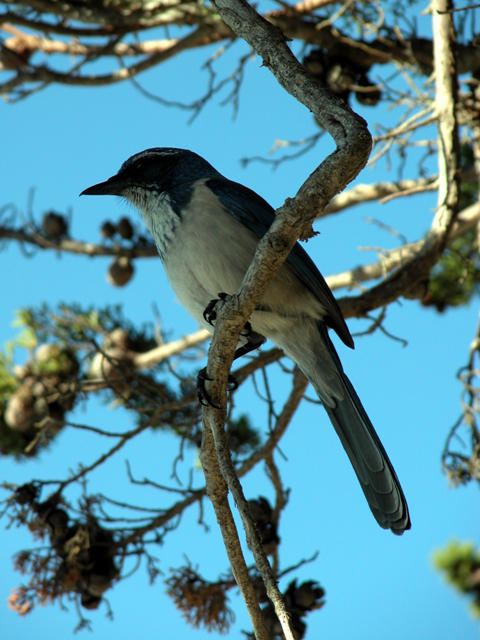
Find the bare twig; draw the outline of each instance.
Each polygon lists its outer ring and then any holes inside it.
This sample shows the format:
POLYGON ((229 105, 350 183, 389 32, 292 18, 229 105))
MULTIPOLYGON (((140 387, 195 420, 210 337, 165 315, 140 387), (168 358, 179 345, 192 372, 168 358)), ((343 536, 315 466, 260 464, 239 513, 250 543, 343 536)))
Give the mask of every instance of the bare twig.
POLYGON ((149 369, 174 355, 176 355, 211 338, 211 333, 204 329, 200 329, 195 332, 179 339, 159 346, 145 353, 139 353, 134 356, 132 363, 136 369, 149 369))
POLYGON ((146 244, 143 242, 139 242, 134 246, 127 248, 118 244, 111 245, 101 244, 97 244, 70 239, 51 240, 42 235, 37 231, 33 229, 29 231, 23 228, 16 229, 5 226, 0 226, 0 239, 6 239, 15 240, 21 244, 28 244, 43 249, 47 249, 69 253, 91 256, 110 256, 114 257, 126 255, 131 258, 144 257, 158 257, 158 252, 156 248, 153 244, 146 244))
POLYGON ((263 446, 258 449, 246 460, 241 465, 237 470, 237 475, 241 477, 247 474, 257 463, 271 455, 285 432, 303 397, 308 384, 307 380, 303 373, 296 367, 291 392, 280 414, 275 422, 275 426, 270 433, 268 439, 263 446))
POLYGON ((454 223, 458 205, 460 170, 460 159, 455 107, 457 94, 456 87, 455 60, 453 49, 454 34, 451 14, 440 15, 438 11, 447 10, 450 5, 446 0, 436 0, 433 13, 435 41, 436 95, 436 116, 438 120, 441 152, 439 162, 439 205, 428 234, 419 251, 404 264, 381 283, 356 298, 344 298, 341 302, 341 309, 347 317, 356 316, 363 316, 373 309, 389 304, 414 286, 418 281, 426 276, 441 254, 447 242, 451 227, 454 223))
MULTIPOLYGON (((330 288, 334 290, 346 287, 351 288, 358 287, 359 283, 366 282, 373 279, 383 278, 388 273, 405 264, 422 250, 425 244, 425 240, 420 240, 389 251, 384 251, 379 261, 368 265, 363 265, 341 273, 329 276, 326 279, 330 288)), ((462 235, 467 231, 477 225, 480 219, 480 204, 476 203, 463 210, 458 216, 448 235, 448 242, 462 235)), ((338 301, 345 317, 354 317, 356 311, 355 304, 355 298, 343 298, 338 301)))

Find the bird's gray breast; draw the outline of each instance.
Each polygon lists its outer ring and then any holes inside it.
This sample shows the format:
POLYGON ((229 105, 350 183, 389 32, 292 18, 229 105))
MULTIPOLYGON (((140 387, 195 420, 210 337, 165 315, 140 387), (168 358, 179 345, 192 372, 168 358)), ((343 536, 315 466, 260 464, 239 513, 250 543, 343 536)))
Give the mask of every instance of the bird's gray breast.
POLYGON ((205 184, 205 180, 199 180, 193 186, 191 199, 182 209, 181 223, 175 227, 174 232, 165 244, 164 266, 169 280, 180 302, 200 324, 204 324, 203 312, 208 303, 220 293, 235 294, 239 288, 245 273, 253 257, 259 239, 227 211, 212 192, 205 184))
MULTIPOLYGON (((208 186, 206 178, 196 181, 191 188, 191 198, 181 207, 181 213, 176 213, 177 205, 167 193, 161 194, 153 204, 151 199, 141 207, 144 219, 152 234, 163 262, 167 276, 179 301, 198 323, 210 330, 203 317, 206 306, 221 293, 236 294, 255 253, 259 238, 226 209, 208 186)), ((300 317, 322 318, 324 311, 320 302, 291 269, 288 264, 283 264, 262 299, 261 306, 251 317, 253 330, 275 341, 277 335, 289 331, 290 324, 300 317)))

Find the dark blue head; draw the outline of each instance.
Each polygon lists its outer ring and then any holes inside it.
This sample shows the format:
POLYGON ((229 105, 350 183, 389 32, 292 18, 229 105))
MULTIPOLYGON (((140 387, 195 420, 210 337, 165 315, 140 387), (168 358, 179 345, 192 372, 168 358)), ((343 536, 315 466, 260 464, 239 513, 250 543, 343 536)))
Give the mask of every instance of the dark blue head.
POLYGON ((197 154, 187 150, 172 148, 151 148, 135 154, 123 163, 118 173, 106 181, 93 186, 83 191, 80 195, 116 195, 125 197, 141 209, 144 194, 154 192, 158 193, 168 192, 171 198, 176 201, 188 199, 188 190, 197 179, 221 176, 209 163, 197 154))
POLYGON ((163 260, 170 240, 183 215, 183 208, 187 206, 193 195, 195 184, 198 180, 222 177, 207 161, 191 151, 173 148, 151 148, 136 154, 123 163, 118 173, 104 182, 95 185, 83 191, 81 195, 114 195, 126 198, 130 202, 139 210, 156 243, 159 253, 163 260))

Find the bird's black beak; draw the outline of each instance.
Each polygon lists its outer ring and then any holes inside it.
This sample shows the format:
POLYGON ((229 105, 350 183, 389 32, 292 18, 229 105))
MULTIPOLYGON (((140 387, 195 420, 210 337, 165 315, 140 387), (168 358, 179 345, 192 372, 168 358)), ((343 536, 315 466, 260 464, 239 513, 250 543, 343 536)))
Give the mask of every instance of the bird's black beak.
POLYGON ((117 195, 121 196, 126 186, 125 181, 117 176, 113 176, 106 181, 95 185, 88 188, 81 192, 80 196, 85 195, 117 195))

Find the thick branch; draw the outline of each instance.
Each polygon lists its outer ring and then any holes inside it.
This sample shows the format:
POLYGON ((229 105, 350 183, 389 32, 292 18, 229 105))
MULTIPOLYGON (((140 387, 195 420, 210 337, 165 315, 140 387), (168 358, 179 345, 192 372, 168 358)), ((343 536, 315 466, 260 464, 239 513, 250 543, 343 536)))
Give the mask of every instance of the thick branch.
POLYGON ((458 88, 456 62, 454 50, 456 43, 452 14, 453 4, 452 0, 434 0, 432 7, 432 15, 434 38, 434 50, 436 90, 436 110, 439 123, 439 178, 438 209, 432 227, 432 236, 436 237, 445 235, 457 211, 460 187, 460 150, 456 112, 458 88))
POLYGON ((232 465, 224 430, 226 411, 226 381, 240 332, 297 239, 309 235, 312 221, 334 195, 344 188, 366 164, 371 148, 371 138, 364 121, 353 113, 350 108, 328 92, 306 72, 287 47, 283 33, 256 13, 244 0, 217 0, 214 5, 223 19, 237 35, 243 37, 261 57, 283 87, 312 111, 325 129, 331 133, 337 144, 337 151, 325 159, 300 189, 295 199, 289 201, 278 211, 276 219, 269 231, 262 239, 238 295, 230 297, 219 311, 213 340, 209 351, 208 378, 214 381, 208 388, 215 406, 204 409, 204 437, 212 431, 215 442, 215 450, 222 475, 233 495, 241 515, 248 542, 286 637, 292 637, 288 615, 274 575, 266 557, 241 486, 232 465))

